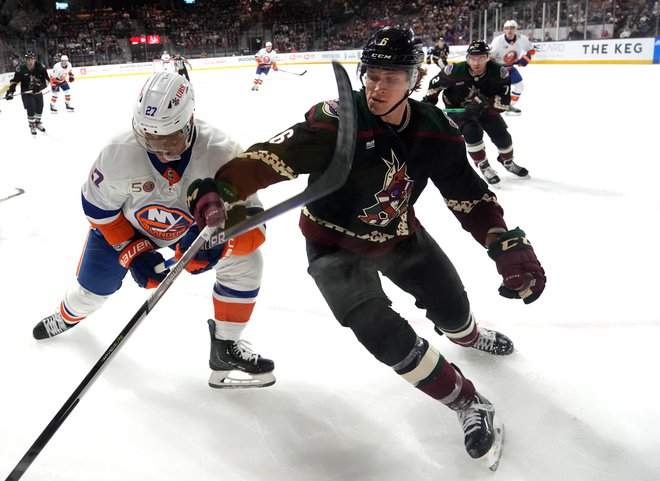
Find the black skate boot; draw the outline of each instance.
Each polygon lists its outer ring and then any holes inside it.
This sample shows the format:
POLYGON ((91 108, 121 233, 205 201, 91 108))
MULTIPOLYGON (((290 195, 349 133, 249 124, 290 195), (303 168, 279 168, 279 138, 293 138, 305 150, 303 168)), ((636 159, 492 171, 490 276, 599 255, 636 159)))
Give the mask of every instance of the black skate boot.
POLYGON ((35 124, 36 129, 42 132, 46 132, 46 130, 41 121, 39 120, 37 120, 35 124))
POLYGON ((70 323, 64 320, 59 311, 56 312, 56 313, 43 319, 33 329, 33 337, 38 340, 50 338, 60 334, 76 326, 78 323, 70 323))
POLYGON ((70 103, 66 103, 66 108, 67 112, 74 112, 75 109, 74 108, 70 103))
POLYGON ((466 450, 470 456, 483 462, 490 470, 495 471, 498 467, 501 456, 504 437, 504 427, 496 417, 493 405, 484 397, 477 392, 465 406, 457 411, 458 418, 462 425, 464 433, 464 442, 466 450))
POLYGON ((275 383, 275 378, 273 374, 274 364, 272 360, 266 359, 251 350, 248 342, 243 340, 234 341, 228 340, 220 340, 215 338, 215 322, 212 318, 208 322, 211 339, 211 347, 209 365, 212 371, 209 381, 209 386, 215 388, 233 388, 266 387, 275 383))
POLYGON ((50 112, 56 114, 58 111, 56 107, 55 108, 54 104, 50 103, 50 112))
POLYGON ((507 171, 512 173, 520 177, 525 177, 529 175, 529 173, 527 169, 516 164, 512 159, 508 160, 502 160, 500 156, 498 156, 498 161, 504 166, 507 171))
POLYGON ((513 352, 514 348, 513 342, 505 335, 499 332, 480 327, 478 327, 478 336, 475 342, 467 347, 470 347, 491 354, 500 356, 509 355, 513 352))
POLYGON ((495 171, 489 164, 488 160, 482 160, 478 165, 481 172, 488 184, 496 184, 500 182, 500 178, 495 171))
POLYGON ((508 116, 520 116, 522 111, 514 106, 509 106, 509 108, 506 112, 505 114, 508 116))

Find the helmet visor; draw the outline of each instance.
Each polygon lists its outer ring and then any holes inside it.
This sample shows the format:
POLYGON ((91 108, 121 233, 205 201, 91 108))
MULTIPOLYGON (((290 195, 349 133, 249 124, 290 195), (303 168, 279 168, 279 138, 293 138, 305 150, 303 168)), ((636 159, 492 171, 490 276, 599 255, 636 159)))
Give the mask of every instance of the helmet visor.
POLYGON ((161 161, 166 162, 175 161, 180 159, 182 154, 189 148, 192 142, 192 120, 186 127, 170 134, 164 135, 158 135, 145 132, 136 128, 134 123, 133 129, 135 137, 140 146, 149 152, 157 156, 161 161))

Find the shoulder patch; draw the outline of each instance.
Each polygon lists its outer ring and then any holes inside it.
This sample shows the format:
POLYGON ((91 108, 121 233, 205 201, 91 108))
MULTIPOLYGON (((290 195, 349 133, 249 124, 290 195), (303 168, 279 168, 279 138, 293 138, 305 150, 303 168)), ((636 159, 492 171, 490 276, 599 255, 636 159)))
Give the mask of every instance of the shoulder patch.
POLYGON ((505 79, 509 77, 509 72, 507 68, 505 67, 501 67, 500 70, 500 75, 502 79, 505 79))
POLYGON ((454 65, 453 63, 449 63, 444 69, 444 73, 447 75, 451 75, 451 73, 453 69, 454 65))
POLYGON ((340 108, 339 104, 338 99, 334 99, 336 100, 331 100, 323 102, 322 109, 323 113, 330 117, 339 118, 339 114, 340 108))

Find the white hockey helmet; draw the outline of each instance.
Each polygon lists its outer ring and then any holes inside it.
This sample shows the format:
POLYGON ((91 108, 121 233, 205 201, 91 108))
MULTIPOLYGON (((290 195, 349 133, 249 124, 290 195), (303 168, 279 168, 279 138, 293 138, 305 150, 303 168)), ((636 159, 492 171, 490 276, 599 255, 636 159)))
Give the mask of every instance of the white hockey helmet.
POLYGON ((504 28, 511 27, 518 29, 518 25, 516 21, 514 20, 507 20, 504 24, 504 28))
POLYGON ((160 72, 149 77, 142 88, 135 105, 132 124, 136 139, 147 151, 156 153, 146 136, 167 136, 179 133, 185 141, 185 148, 177 153, 170 153, 166 156, 166 160, 176 160, 191 145, 194 129, 194 94, 192 86, 185 77, 169 72, 160 72))
POLYGON ((265 47, 272 47, 272 43, 269 41, 268 40, 265 44, 265 47))
POLYGON ((67 55, 61 55, 60 60, 61 61, 69 61, 69 59, 67 55))

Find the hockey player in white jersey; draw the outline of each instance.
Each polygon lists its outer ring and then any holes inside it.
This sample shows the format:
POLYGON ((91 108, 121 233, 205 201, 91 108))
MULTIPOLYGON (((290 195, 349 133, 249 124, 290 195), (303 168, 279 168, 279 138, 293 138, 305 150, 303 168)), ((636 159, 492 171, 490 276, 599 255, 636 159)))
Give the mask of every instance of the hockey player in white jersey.
POLYGON ((161 56, 161 62, 163 71, 168 72, 170 72, 174 70, 172 60, 171 62, 171 57, 167 51, 165 50, 161 56))
POLYGON ((258 91, 263 82, 262 75, 267 76, 271 68, 275 71, 279 70, 275 61, 277 53, 273 48, 271 42, 266 42, 265 47, 259 50, 255 57, 257 63, 256 76, 254 80, 252 90, 254 91, 258 91))
POLYGON ((67 55, 62 55, 59 62, 54 65, 50 78, 51 88, 51 94, 50 111, 53 113, 57 113, 56 105, 60 90, 64 92, 65 98, 65 104, 67 112, 73 112, 74 108, 71 102, 70 86, 69 83, 74 82, 75 78, 73 73, 72 66, 67 55))
MULTIPOLYGON (((115 137, 101 150, 82 189, 83 209, 91 225, 78 268, 77 281, 65 294, 57 312, 39 322, 32 331, 35 339, 47 339, 71 329, 102 306, 109 296, 116 292, 129 270, 138 285, 147 288, 156 287, 167 274, 158 271, 165 259, 159 249, 168 247, 175 251, 175 257, 180 258, 199 234, 194 218, 188 211, 186 199, 188 187, 197 178, 212 177, 219 168, 242 151, 240 146, 218 129, 194 117, 194 95, 191 83, 176 73, 161 72, 149 78, 140 92, 134 109, 133 128, 115 137)), ((211 337, 210 366, 212 370, 209 385, 214 388, 267 386, 274 383, 274 362, 255 353, 241 337, 252 313, 261 282, 263 262, 259 246, 265 241, 265 226, 261 226, 213 248, 201 250, 186 268, 195 275, 215 268, 215 281, 212 292, 214 318, 208 320, 211 337)), ((254 194, 241 202, 233 203, 234 220, 230 215, 225 226, 262 211, 264 207, 254 194)))
POLYGON ((494 38, 491 47, 491 58, 507 67, 511 80, 511 101, 509 110, 505 115, 520 115, 521 111, 515 106, 521 95, 524 89, 523 79, 516 66, 517 65, 524 67, 530 63, 535 51, 528 37, 517 32, 518 26, 516 20, 509 20, 505 22, 503 29, 504 33, 494 38))

